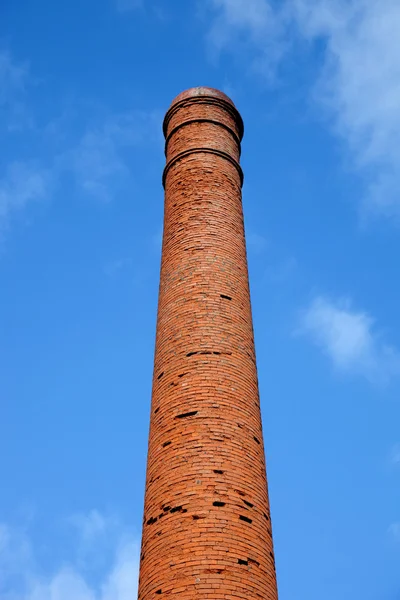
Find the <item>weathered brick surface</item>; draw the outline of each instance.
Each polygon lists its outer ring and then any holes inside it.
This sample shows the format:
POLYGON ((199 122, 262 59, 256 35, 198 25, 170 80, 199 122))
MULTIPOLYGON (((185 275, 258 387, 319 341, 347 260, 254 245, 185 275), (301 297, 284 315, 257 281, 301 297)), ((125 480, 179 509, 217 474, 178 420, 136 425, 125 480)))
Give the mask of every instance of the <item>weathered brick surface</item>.
POLYGON ((240 117, 231 101, 223 93, 207 88, 195 88, 178 96, 167 113, 164 124, 167 164, 164 176, 165 190, 165 213, 153 387, 139 589, 139 600, 160 598, 231 600, 277 600, 277 593, 253 335, 241 198, 241 171, 238 164, 243 127, 240 117))

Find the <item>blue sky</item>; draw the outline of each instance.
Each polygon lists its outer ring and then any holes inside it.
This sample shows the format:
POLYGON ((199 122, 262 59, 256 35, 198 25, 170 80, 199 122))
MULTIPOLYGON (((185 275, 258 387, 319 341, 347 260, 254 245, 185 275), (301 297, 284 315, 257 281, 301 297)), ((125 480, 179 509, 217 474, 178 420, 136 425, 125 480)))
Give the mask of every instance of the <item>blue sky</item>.
POLYGON ((163 213, 161 175, 164 162, 161 120, 173 97, 186 88, 200 84, 220 88, 232 96, 245 121, 242 163, 245 174, 243 194, 253 310, 278 577, 281 600, 398 600, 400 596, 400 338, 398 273, 400 197, 400 5, 397 0, 174 0, 71 0, 67 2, 2 0, 0 7, 0 395, 0 598, 7 600, 132 600, 135 596, 142 513, 163 213))

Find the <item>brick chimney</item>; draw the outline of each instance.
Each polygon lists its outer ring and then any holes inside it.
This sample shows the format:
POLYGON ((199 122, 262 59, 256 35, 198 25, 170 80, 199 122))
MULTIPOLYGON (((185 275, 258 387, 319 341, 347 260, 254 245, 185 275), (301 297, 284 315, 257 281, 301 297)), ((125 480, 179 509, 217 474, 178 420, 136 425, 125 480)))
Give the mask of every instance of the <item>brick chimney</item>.
POLYGON ((163 178, 165 190, 165 211, 146 486, 138 600, 165 598, 181 600, 278 600, 267 484, 249 289, 241 194, 243 175, 239 162, 243 125, 241 117, 231 100, 221 92, 211 88, 197 87, 184 92, 175 98, 165 117, 166 163, 163 178))

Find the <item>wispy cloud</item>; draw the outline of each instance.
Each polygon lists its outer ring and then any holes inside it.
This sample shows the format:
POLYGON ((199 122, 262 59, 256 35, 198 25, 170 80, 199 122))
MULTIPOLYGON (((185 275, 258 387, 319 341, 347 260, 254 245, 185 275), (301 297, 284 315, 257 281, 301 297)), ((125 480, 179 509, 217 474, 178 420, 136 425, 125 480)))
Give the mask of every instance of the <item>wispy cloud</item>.
POLYGON ((396 467, 400 467, 400 443, 396 443, 393 447, 390 454, 390 463, 396 467))
POLYGON ((135 110, 109 116, 100 124, 87 129, 73 150, 64 154, 63 159, 66 169, 71 168, 76 178, 78 184, 84 192, 102 201, 110 201, 125 182, 131 171, 126 161, 126 154, 129 149, 149 143, 156 143, 161 137, 160 123, 161 119, 158 111, 145 111, 135 110))
POLYGON ((262 235, 254 231, 250 230, 250 231, 246 232, 246 240, 248 249, 256 254, 261 254, 266 248, 268 244, 267 239, 262 235))
POLYGON ((345 141, 353 163, 364 179, 367 191, 362 208, 385 215, 400 217, 400 61, 400 3, 396 0, 383 0, 377 3, 366 0, 289 0, 279 3, 268 0, 208 0, 214 15, 209 28, 208 39, 217 49, 226 48, 236 52, 238 40, 244 37, 253 49, 253 57, 263 68, 264 74, 270 77, 278 58, 282 58, 290 48, 287 40, 292 40, 292 47, 304 40, 308 43, 323 42, 319 46, 322 58, 322 65, 311 95, 331 118, 333 130, 345 141))
POLYGON ((217 54, 225 50, 235 51, 238 55, 242 54, 244 48, 254 46, 257 50, 257 54, 253 58, 252 64, 255 69, 262 71, 264 75, 272 76, 277 61, 282 55, 284 45, 281 31, 283 22, 277 16, 269 2, 265 0, 206 0, 206 4, 212 11, 213 15, 207 36, 208 49, 217 54))
POLYGON ((368 185, 367 208, 389 215, 400 216, 400 38, 400 4, 395 0, 383 0, 379 3, 366 0, 353 0, 346 2, 339 0, 293 0, 293 15, 303 36, 311 40, 323 39, 325 43, 325 61, 318 84, 317 97, 334 117, 336 130, 348 144, 356 165, 365 175, 368 185))
POLYGON ((138 9, 143 7, 143 0, 116 0, 116 4, 118 12, 127 12, 138 9))
POLYGON ((132 266, 132 258, 126 257, 124 258, 120 258, 108 261, 103 268, 105 275, 112 278, 120 274, 123 270, 127 269, 132 266))
POLYGON ((20 130, 28 126, 32 125, 32 119, 26 104, 26 91, 31 79, 28 66, 17 61, 10 52, 3 49, 0 52, 0 125, 9 131, 20 130))
POLYGON ((360 375, 373 382, 386 383, 394 376, 400 374, 400 355, 398 351, 384 342, 375 328, 373 319, 366 312, 354 310, 347 299, 336 302, 328 298, 319 296, 314 299, 306 310, 302 311, 298 333, 306 336, 322 350, 331 360, 335 368, 341 372, 360 375))
POLYGON ((74 562, 64 563, 50 575, 46 575, 35 562, 35 548, 26 533, 17 531, 4 524, 0 525, 0 594, 3 600, 130 600, 137 597, 138 569, 138 545, 135 540, 118 529, 115 521, 110 522, 96 510, 85 516, 81 515, 75 522, 76 526, 79 522, 81 536, 76 543, 95 546, 105 533, 118 531, 118 537, 112 536, 111 541, 112 558, 108 566, 93 584, 93 577, 87 577, 87 571, 83 566, 78 567, 74 562))
POLYGON ((15 162, 8 165, 5 172, 0 180, 0 234, 6 229, 15 214, 24 210, 30 204, 36 201, 43 200, 48 193, 51 179, 49 172, 42 168, 32 163, 22 162, 15 162))
POLYGON ((393 522, 389 527, 389 533, 396 542, 400 542, 400 522, 393 522))

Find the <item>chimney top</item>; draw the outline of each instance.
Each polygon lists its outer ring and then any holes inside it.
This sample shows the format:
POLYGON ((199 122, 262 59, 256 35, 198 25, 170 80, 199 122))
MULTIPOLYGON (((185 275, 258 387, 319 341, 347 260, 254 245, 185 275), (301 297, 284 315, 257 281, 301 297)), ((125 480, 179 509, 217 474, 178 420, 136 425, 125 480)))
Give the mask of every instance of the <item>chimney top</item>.
POLYGON ((171 104, 171 107, 176 104, 184 100, 205 96, 212 97, 222 100, 228 103, 233 106, 235 106, 232 100, 224 93, 214 88, 208 87, 200 86, 198 87, 193 87, 182 92, 177 96, 174 99, 171 104))
POLYGON ((174 98, 164 118, 163 127, 164 135, 167 136, 167 132, 168 124, 172 115, 183 106, 185 106, 186 102, 190 103, 198 101, 208 101, 212 103, 225 105, 225 110, 228 110, 234 117, 238 128, 239 142, 240 142, 243 136, 244 129, 242 117, 241 116, 232 100, 224 93, 214 88, 201 86, 190 88, 182 92, 174 98))

